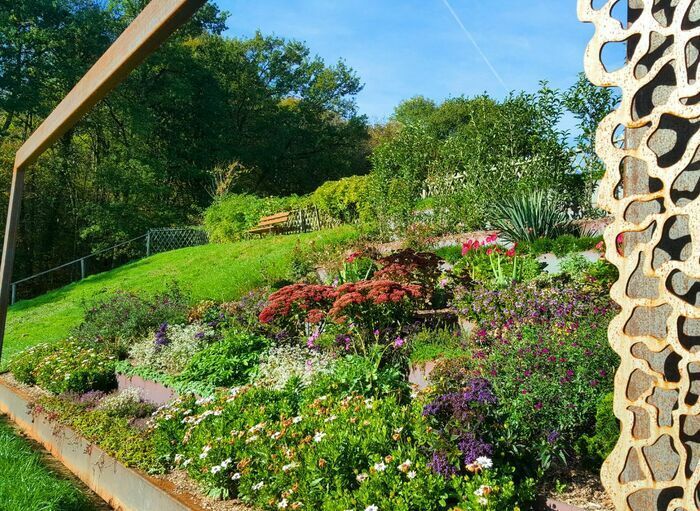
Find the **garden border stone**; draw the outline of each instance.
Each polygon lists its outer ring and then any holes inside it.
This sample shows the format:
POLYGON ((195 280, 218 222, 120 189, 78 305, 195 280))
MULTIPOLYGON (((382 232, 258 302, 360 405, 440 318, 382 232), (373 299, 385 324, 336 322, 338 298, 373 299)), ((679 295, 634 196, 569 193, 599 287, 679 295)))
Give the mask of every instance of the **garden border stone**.
POLYGON ((32 398, 23 391, 0 380, 0 413, 5 414, 27 435, 41 444, 91 489, 117 511, 205 511, 191 496, 178 492, 172 483, 151 477, 139 471, 128 468, 68 427, 52 421, 46 413, 31 411, 32 398))
POLYGON ((141 396, 143 400, 154 404, 158 406, 164 405, 179 395, 175 390, 160 383, 143 378, 137 375, 128 375, 117 373, 117 378, 118 390, 121 391, 131 388, 136 388, 141 392, 141 396))

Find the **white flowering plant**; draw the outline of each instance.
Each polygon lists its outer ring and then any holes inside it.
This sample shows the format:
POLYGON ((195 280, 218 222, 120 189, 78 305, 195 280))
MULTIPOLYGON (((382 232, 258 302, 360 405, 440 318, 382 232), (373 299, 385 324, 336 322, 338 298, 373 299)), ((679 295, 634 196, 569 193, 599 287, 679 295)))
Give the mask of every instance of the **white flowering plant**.
POLYGON ((316 376, 329 370, 333 359, 329 354, 295 345, 273 347, 263 356, 257 372, 256 384, 278 390, 284 388, 290 380, 298 378, 303 385, 309 385, 316 376))
POLYGON ((115 357, 105 353, 78 341, 70 340, 55 345, 51 351, 37 362, 32 372, 32 380, 40 387, 55 394, 70 392, 82 393, 94 390, 108 391, 116 387, 115 364, 115 357))
POLYGON ((217 332, 211 326, 203 324, 171 325, 163 323, 154 334, 143 339, 132 346, 129 352, 129 356, 133 364, 140 367, 172 375, 177 375, 185 369, 191 357, 217 338, 217 332))
MULTIPOLYGON (((422 417, 414 414, 413 408, 394 397, 370 398, 357 394, 311 398, 289 387, 283 391, 248 387, 205 399, 184 398, 158 411, 154 418, 153 429, 160 458, 169 460, 167 468, 181 467, 217 496, 235 497, 264 510, 308 508, 335 511, 372 509, 410 511, 445 511, 460 503, 478 504, 477 496, 463 494, 476 489, 466 483, 473 479, 503 490, 491 492, 494 505, 501 505, 500 509, 516 509, 520 502, 526 503, 531 495, 520 492, 508 474, 499 476, 491 460, 479 460, 484 465, 473 474, 446 477, 431 469, 427 453, 430 446, 422 445, 413 430, 428 427, 422 417)), ((468 507, 464 509, 493 509, 488 502, 486 507, 468 507)))

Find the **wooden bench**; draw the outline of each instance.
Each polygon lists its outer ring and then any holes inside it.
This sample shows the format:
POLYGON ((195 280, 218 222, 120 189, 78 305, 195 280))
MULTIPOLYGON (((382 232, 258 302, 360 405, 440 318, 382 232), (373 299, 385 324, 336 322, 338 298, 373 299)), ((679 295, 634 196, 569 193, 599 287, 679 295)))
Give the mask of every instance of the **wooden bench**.
POLYGON ((261 235, 269 233, 277 233, 285 231, 291 214, 290 212, 282 212, 266 217, 262 217, 256 226, 248 231, 251 234, 259 234, 261 235))

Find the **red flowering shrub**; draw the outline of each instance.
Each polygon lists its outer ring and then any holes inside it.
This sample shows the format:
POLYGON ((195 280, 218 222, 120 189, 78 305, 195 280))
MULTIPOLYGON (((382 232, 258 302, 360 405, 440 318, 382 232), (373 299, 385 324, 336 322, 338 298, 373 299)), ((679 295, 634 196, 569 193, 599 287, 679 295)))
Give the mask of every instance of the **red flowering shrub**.
POLYGON ((291 335, 297 335, 305 331, 305 324, 321 324, 326 320, 327 312, 335 300, 338 291, 331 286, 298 283, 284 287, 269 296, 266 306, 259 315, 259 321, 265 324, 274 323, 291 335))
POLYGON ((373 280, 388 280, 398 282, 403 284, 420 286, 422 295, 427 303, 432 303, 439 278, 442 272, 441 264, 445 261, 435 254, 428 252, 418 252, 408 248, 377 260, 377 265, 381 268, 374 273, 373 280))
POLYGON ((336 288, 330 286, 303 284, 294 284, 281 289, 270 296, 268 304, 258 317, 262 323, 274 323, 293 335, 298 336, 306 332, 308 325, 316 325, 317 332, 321 332, 329 321, 341 326, 345 332, 354 334, 361 339, 362 346, 371 341, 393 341, 402 326, 411 316, 416 300, 422 296, 420 286, 385 280, 365 280, 344 284, 336 288))

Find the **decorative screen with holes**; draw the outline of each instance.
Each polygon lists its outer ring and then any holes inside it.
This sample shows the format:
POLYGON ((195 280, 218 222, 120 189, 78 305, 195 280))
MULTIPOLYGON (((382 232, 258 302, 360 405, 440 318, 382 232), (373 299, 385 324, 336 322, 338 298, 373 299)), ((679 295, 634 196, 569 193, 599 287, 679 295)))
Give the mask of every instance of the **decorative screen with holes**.
POLYGON ((649 511, 692 511, 700 509, 700 238, 700 149, 700 83, 697 79, 700 56, 700 0, 579 0, 579 19, 595 24, 595 33, 585 54, 585 69, 590 80, 596 85, 618 87, 621 91, 621 105, 600 124, 595 147, 607 168, 599 192, 599 204, 614 217, 606 232, 607 258, 618 267, 621 276, 610 292, 622 310, 610 325, 609 340, 621 359, 615 382, 615 413, 621 423, 621 437, 602 469, 603 482, 615 501, 616 510, 649 511), (605 59, 608 46, 621 45, 628 58, 620 58, 617 66, 605 59))

